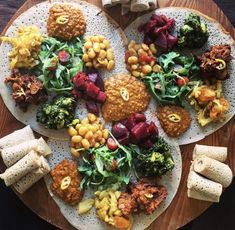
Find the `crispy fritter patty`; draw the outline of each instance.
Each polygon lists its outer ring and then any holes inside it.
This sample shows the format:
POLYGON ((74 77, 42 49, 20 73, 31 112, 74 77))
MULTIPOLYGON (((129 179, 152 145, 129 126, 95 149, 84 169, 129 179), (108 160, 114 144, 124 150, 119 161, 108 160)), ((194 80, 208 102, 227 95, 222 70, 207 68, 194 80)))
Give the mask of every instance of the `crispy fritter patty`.
POLYGON ((167 134, 172 137, 177 137, 184 133, 189 127, 191 123, 191 119, 192 120, 189 112, 183 108, 178 106, 172 105, 168 105, 166 106, 162 106, 157 109, 157 116, 159 120, 162 127, 167 134))
POLYGON ((105 92, 107 96, 106 102, 104 104, 102 108, 102 113, 105 120, 110 121, 117 121, 122 120, 128 118, 131 114, 144 111, 146 110, 150 100, 150 96, 144 83, 132 76, 123 74, 121 74, 109 78, 105 82, 105 92))
POLYGON ((80 188, 80 183, 81 179, 80 175, 78 173, 77 166, 76 162, 66 159, 65 159, 56 166, 51 172, 52 180, 51 189, 54 194, 58 196, 62 199, 67 203, 71 205, 75 205, 81 200, 83 195, 83 191, 80 191, 79 186, 80 188), (62 184, 65 178, 67 178, 70 177, 71 182, 67 184, 69 185, 63 188, 62 184))
POLYGON ((85 19, 82 12, 77 8, 75 8, 69 5, 63 4, 56 4, 50 8, 49 12, 49 16, 47 24, 48 35, 54 37, 60 38, 64 40, 69 40, 73 38, 84 34, 86 29, 86 24, 85 19))

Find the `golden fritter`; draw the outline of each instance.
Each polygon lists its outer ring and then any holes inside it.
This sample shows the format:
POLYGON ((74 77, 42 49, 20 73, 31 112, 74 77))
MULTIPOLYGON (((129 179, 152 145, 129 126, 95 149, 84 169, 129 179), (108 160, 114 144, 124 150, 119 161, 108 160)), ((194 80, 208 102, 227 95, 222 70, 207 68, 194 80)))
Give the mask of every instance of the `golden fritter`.
POLYGON ((117 121, 122 120, 128 118, 131 114, 145 111, 146 110, 150 100, 150 96, 148 92, 144 83, 132 76, 123 74, 124 75, 118 75, 111 77, 105 81, 105 92, 107 96, 106 102, 104 104, 102 108, 102 113, 105 120, 110 121, 117 121))
POLYGON ((62 199, 67 203, 73 206, 74 205, 78 204, 78 202, 82 199, 83 193, 84 192, 79 190, 81 178, 78 173, 77 166, 76 162, 66 159, 61 162, 50 172, 52 179, 51 189, 54 194, 58 196, 62 199))
POLYGON ((189 127, 191 123, 191 119, 192 120, 189 112, 183 108, 178 106, 172 105, 169 105, 165 106, 160 106, 157 110, 157 116, 159 120, 162 127, 167 134, 172 137, 177 137, 184 133, 189 127))
POLYGON ((77 37, 84 34, 86 29, 86 24, 85 19, 82 12, 77 8, 75 8, 69 5, 63 4, 56 4, 50 8, 49 13, 49 17, 47 23, 47 27, 48 35, 54 37, 60 38, 64 40, 69 40, 73 38, 73 37, 77 37))

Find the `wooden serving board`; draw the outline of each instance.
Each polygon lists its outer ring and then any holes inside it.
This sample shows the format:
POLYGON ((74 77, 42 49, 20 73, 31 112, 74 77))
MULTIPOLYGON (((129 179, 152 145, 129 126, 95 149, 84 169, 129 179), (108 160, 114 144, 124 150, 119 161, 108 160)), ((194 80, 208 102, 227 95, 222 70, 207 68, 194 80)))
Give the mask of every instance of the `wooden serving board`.
MULTIPOLYGON (((205 211, 212 203, 189 199, 187 197, 187 193, 186 182, 191 162, 193 148, 195 144, 191 144, 189 145, 181 146, 183 164, 182 177, 179 189, 173 201, 170 206, 148 229, 171 230, 179 228, 195 218, 205 211)), ((50 196, 43 180, 42 180, 22 195, 17 194, 22 201, 33 211, 42 218, 60 228, 64 230, 70 230, 74 229, 61 214, 58 207, 50 196)), ((191 8, 199 11, 219 21, 228 32, 235 38, 235 30, 224 14, 212 0, 158 0, 159 7, 163 7, 174 6, 191 8)), ((235 144, 234 140, 235 132, 235 117, 222 128, 213 134, 207 137, 198 143, 203 144, 221 146, 227 146, 229 151, 228 158, 228 163, 233 170, 234 175, 235 173, 235 157, 233 157, 233 153, 235 150, 235 144)), ((1 115, 0 124, 0 137, 4 136, 15 130, 23 127, 23 125, 15 119, 7 109, 0 98, 0 111, 1 115)), ((120 16, 121 8, 117 6, 106 11, 110 16, 116 20, 123 29, 137 17, 142 14, 130 14, 126 16, 120 16)), ((27 0, 24 5, 20 8, 10 21, 5 29, 6 30, 12 23, 17 16, 35 4, 44 1, 42 0, 27 0)), ((86 1, 102 7, 100 0, 90 0, 86 1)), ((5 168, 2 161, 0 164, 0 169, 2 172, 5 168)))

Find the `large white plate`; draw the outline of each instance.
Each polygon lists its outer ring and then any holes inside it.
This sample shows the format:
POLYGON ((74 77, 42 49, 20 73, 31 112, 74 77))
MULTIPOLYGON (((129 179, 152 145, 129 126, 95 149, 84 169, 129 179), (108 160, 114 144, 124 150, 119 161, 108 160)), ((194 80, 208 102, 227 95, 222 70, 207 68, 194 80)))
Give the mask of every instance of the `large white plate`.
MULTIPOLYGON (((171 141, 171 150, 175 165, 174 169, 170 172, 169 172, 158 181, 158 185, 163 185, 167 188, 168 194, 166 199, 157 209, 153 214, 149 215, 142 214, 134 215, 134 221, 133 230, 142 230, 146 228, 160 215, 167 209, 171 203, 178 189, 181 177, 182 168, 182 164, 181 155, 179 147, 175 145, 171 141)), ((94 208, 89 214, 85 215, 78 215, 77 211, 77 207, 72 207, 66 204, 59 198, 53 195, 50 189, 51 179, 50 175, 45 176, 45 181, 50 194, 55 201, 59 207, 61 212, 68 221, 76 228, 80 230, 96 230, 113 229, 109 227, 96 216, 94 208)), ((69 142, 65 141, 60 141, 52 139, 48 139, 48 143, 52 150, 53 154, 49 156, 48 160, 51 168, 53 168, 65 158, 70 159, 72 158, 70 152, 69 146, 69 142)), ((85 194, 85 198, 94 196, 94 191, 90 190, 86 190, 85 194)))
MULTIPOLYGON (((200 140, 222 127, 232 118, 235 113, 235 73, 235 44, 231 36, 227 33, 225 31, 219 23, 212 19, 200 13, 200 12, 185 8, 170 7, 166 8, 158 9, 152 12, 139 17, 124 30, 127 37, 129 41, 134 40, 140 43, 143 41, 143 33, 139 33, 137 29, 139 25, 144 23, 148 21, 152 14, 164 14, 167 16, 176 20, 175 31, 178 31, 180 27, 184 24, 184 21, 188 14, 192 12, 199 14, 202 20, 206 22, 210 36, 206 45, 200 49, 194 50, 192 52, 198 55, 202 53, 208 49, 211 45, 228 44, 231 46, 231 53, 232 59, 230 63, 229 70, 230 78, 223 82, 223 90, 225 98, 229 100, 230 106, 225 122, 212 123, 205 127, 201 127, 196 120, 196 113, 194 109, 190 106, 186 109, 190 111, 192 118, 192 122, 190 128, 182 135, 178 138, 169 138, 172 140, 178 142, 179 145, 189 144, 200 140)), ((154 121, 157 123, 158 127, 161 127, 159 122, 156 116, 156 104, 152 98, 150 105, 150 110, 153 116, 155 113, 155 117, 154 121)))
MULTIPOLYGON (((71 4, 75 7, 79 7, 82 11, 85 17, 87 24, 87 29, 85 35, 92 35, 103 34, 110 42, 111 46, 113 49, 116 62, 114 70, 110 72, 106 71, 100 71, 102 77, 106 78, 111 75, 121 73, 126 73, 124 59, 126 38, 123 32, 116 23, 105 15, 100 9, 93 5, 83 1, 69 0, 54 0, 53 5, 57 2, 62 3, 67 3, 71 4)), ((68 139, 68 135, 66 135, 66 130, 52 130, 46 129, 40 123, 36 122, 36 114, 38 106, 30 105, 27 112, 22 112, 15 104, 11 97, 11 88, 6 86, 4 82, 5 77, 10 75, 9 63, 7 55, 11 48, 10 44, 2 43, 0 47, 1 58, 0 61, 0 89, 1 95, 5 104, 14 117, 26 125, 30 125, 32 129, 42 135, 56 139, 68 139)), ((32 7, 19 16, 13 23, 6 32, 6 36, 14 36, 18 28, 23 25, 34 25, 38 26, 43 34, 47 34, 47 21, 49 9, 52 5, 48 0, 32 7)), ((86 112, 84 101, 80 101, 78 105, 77 113, 86 112)))

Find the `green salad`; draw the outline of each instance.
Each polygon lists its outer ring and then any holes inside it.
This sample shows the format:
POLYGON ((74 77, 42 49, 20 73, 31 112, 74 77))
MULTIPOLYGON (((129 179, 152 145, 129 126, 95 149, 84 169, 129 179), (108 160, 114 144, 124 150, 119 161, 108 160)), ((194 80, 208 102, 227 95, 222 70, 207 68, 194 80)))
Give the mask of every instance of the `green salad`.
POLYGON ((83 53, 82 49, 83 45, 83 38, 77 37, 70 41, 61 41, 55 38, 49 37, 45 37, 41 45, 41 48, 39 54, 39 63, 33 70, 33 71, 43 83, 44 87, 50 92, 63 93, 72 90, 73 86, 72 82, 72 78, 77 72, 82 71, 83 67, 83 63, 82 58, 83 53))
POLYGON ((86 151, 82 163, 78 168, 79 172, 83 175, 83 178, 80 185, 82 189, 87 187, 94 188, 98 187, 99 190, 110 188, 117 189, 123 185, 127 185, 130 181, 131 165, 132 158, 131 151, 128 147, 119 145, 119 148, 113 151, 109 149, 106 145, 104 145, 98 148, 92 148, 86 151))
POLYGON ((162 54, 159 58, 159 63, 163 70, 162 72, 158 73, 153 73, 145 77, 144 81, 148 87, 154 98, 161 104, 171 104, 183 106, 184 104, 184 99, 186 94, 191 91, 194 86, 197 82, 197 77, 199 73, 199 68, 196 63, 195 59, 192 55, 188 56, 181 54, 177 52, 170 52, 167 54, 162 54))

